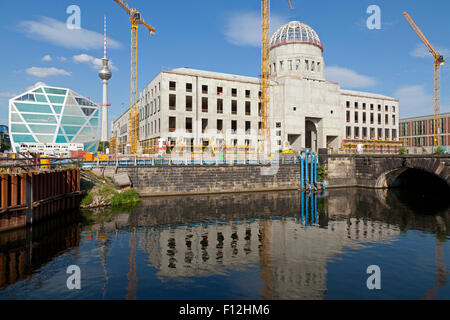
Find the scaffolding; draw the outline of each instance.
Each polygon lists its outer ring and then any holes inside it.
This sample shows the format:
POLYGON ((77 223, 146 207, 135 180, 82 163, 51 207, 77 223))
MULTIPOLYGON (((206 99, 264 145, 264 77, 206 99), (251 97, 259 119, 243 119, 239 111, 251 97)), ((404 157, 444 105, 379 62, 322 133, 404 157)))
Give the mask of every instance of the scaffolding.
POLYGON ((387 140, 365 139, 344 139, 342 142, 342 149, 346 152, 358 152, 358 146, 362 144, 362 153, 399 153, 400 149, 407 147, 407 139, 403 138, 398 139, 400 140, 387 140))

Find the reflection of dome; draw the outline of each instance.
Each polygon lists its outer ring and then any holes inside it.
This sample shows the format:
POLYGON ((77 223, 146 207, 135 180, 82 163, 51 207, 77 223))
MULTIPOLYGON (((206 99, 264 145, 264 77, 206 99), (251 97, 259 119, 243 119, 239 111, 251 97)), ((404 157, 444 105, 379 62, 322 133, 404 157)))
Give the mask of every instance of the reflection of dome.
POLYGON ((298 21, 292 21, 287 24, 282 26, 272 35, 271 40, 271 48, 285 44, 294 43, 305 43, 314 45, 319 47, 323 52, 323 46, 316 32, 309 26, 298 21))

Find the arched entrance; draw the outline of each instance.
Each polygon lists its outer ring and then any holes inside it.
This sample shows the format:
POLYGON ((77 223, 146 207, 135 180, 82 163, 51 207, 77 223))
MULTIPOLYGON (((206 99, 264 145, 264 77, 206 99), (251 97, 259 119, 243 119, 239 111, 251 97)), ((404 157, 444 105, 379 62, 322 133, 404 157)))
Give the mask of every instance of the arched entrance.
POLYGON ((305 147, 315 152, 317 152, 317 129, 315 124, 310 120, 306 120, 305 123, 305 147))

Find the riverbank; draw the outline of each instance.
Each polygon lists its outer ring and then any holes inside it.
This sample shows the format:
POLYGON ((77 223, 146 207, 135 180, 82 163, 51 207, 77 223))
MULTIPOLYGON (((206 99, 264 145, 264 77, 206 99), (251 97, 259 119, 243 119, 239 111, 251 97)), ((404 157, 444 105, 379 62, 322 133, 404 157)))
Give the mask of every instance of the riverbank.
POLYGON ((110 178, 98 176, 91 171, 83 170, 81 174, 81 189, 85 192, 85 196, 81 199, 80 209, 89 209, 113 207, 122 207, 137 204, 141 201, 141 199, 135 189, 128 187, 123 189, 116 185, 110 178))

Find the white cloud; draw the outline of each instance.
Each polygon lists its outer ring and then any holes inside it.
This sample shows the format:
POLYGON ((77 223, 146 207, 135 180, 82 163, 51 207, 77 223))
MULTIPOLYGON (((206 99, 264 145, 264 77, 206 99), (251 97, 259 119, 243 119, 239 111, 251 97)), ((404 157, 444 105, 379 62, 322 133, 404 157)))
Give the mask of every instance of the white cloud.
POLYGON ((52 61, 53 60, 51 56, 52 55, 46 55, 40 60, 43 61, 52 61))
MULTIPOLYGON (((426 46, 422 43, 417 43, 416 47, 410 52, 410 55, 414 57, 423 58, 433 58, 432 54, 429 51, 426 46)), ((445 48, 434 47, 441 54, 445 56, 449 56, 450 54, 450 50, 445 48)))
POLYGON ((402 117, 416 116, 423 115, 433 114, 434 110, 433 104, 434 104, 433 96, 427 93, 424 85, 412 85, 410 86, 405 86, 401 87, 394 93, 394 97, 400 100, 399 104, 400 104, 399 110, 402 117))
MULTIPOLYGON (((19 29, 31 38, 43 40, 62 47, 72 49, 82 49, 86 50, 103 48, 103 41, 104 37, 103 34, 84 29, 68 29, 66 23, 47 17, 40 17, 39 21, 22 21, 19 25, 19 29)), ((108 39, 108 46, 111 48, 117 48, 122 47, 120 43, 112 39, 108 39)))
POLYGON ((0 98, 12 98, 18 95, 16 94, 18 93, 11 92, 0 92, 0 98))
POLYGON ((67 58, 63 57, 58 57, 57 59, 61 62, 66 62, 67 60, 67 58))
MULTIPOLYGON (((81 54, 79 55, 75 55, 73 58, 74 62, 79 63, 85 63, 89 65, 96 70, 100 70, 102 67, 102 59, 96 58, 92 56, 85 54, 81 54)), ((109 65, 112 71, 118 70, 110 59, 109 64, 109 65)))
POLYGON ((367 76, 359 74, 355 71, 349 69, 336 66, 330 66, 325 68, 325 74, 327 79, 331 81, 338 82, 342 88, 361 88, 374 86, 378 82, 374 78, 367 76))
MULTIPOLYGON (((261 46, 261 17, 260 13, 254 12, 244 12, 242 13, 235 13, 229 16, 223 32, 227 41, 235 45, 244 46, 252 46, 257 47, 261 46)), ((284 24, 288 22, 287 18, 273 14, 271 17, 271 30, 274 31, 284 24)))
POLYGON ((47 84, 43 82, 39 81, 34 84, 34 85, 27 87, 26 91, 29 91, 37 87, 42 86, 47 86, 47 84))
POLYGON ((72 74, 63 69, 58 69, 53 67, 51 68, 46 68, 32 67, 25 70, 28 74, 39 78, 43 78, 51 76, 59 76, 57 75, 69 76, 72 74))

